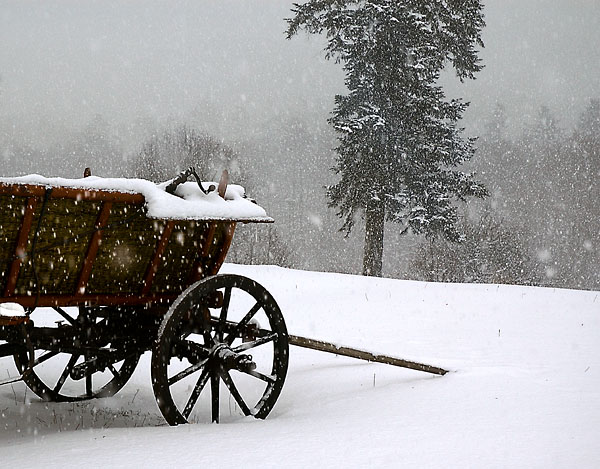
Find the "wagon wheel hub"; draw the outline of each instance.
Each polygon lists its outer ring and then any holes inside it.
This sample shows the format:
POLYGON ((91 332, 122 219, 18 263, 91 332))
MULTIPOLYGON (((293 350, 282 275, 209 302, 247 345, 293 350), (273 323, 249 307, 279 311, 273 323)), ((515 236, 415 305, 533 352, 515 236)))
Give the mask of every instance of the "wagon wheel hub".
POLYGON ((224 343, 216 344, 211 351, 210 356, 213 360, 223 366, 226 370, 234 369, 242 372, 246 372, 255 370, 257 366, 251 355, 247 354, 239 353, 234 352, 228 344, 224 343))

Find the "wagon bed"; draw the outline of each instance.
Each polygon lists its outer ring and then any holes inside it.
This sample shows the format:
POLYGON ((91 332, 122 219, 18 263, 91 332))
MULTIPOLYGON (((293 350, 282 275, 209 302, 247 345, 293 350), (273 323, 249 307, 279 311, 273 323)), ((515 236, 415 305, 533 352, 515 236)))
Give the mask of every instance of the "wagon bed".
POLYGON ((0 301, 13 301, 25 307, 50 306, 168 304, 191 284, 207 276, 216 274, 225 258, 238 221, 269 221, 268 217, 228 219, 181 219, 149 218, 146 212, 147 204, 143 194, 108 190, 0 182, 0 301))

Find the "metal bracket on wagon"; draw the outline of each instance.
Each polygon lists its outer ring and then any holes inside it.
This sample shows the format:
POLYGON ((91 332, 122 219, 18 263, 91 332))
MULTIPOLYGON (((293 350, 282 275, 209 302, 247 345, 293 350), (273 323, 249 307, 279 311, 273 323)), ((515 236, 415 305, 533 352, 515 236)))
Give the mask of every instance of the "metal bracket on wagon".
POLYGON ((199 187, 204 194, 208 194, 216 189, 215 185, 210 185, 208 189, 204 189, 201 180, 196 171, 195 167, 192 166, 183 171, 166 186, 165 191, 171 194, 175 195, 176 188, 181 184, 187 181, 189 176, 193 175, 199 187))

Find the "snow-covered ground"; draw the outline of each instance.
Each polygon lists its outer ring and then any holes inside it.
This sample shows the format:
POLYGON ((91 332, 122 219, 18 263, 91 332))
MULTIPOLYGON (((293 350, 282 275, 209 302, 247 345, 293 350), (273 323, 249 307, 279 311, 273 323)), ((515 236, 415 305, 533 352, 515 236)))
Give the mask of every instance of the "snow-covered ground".
MULTIPOLYGON (((144 356, 131 381, 116 397, 77 404, 42 403, 21 384, 0 387, 0 450, 2 464, 7 467, 429 467, 599 468, 600 460, 600 292, 592 292, 507 286, 436 284, 288 270, 274 267, 248 267, 226 264, 221 271, 243 274, 260 282, 276 297, 287 320, 288 332, 393 355, 451 369, 444 377, 291 347, 289 374, 281 396, 267 421, 234 417, 226 423, 165 427, 151 391, 148 355, 144 356)), ((0 371, 12 371, 10 361, 1 360, 0 371)))

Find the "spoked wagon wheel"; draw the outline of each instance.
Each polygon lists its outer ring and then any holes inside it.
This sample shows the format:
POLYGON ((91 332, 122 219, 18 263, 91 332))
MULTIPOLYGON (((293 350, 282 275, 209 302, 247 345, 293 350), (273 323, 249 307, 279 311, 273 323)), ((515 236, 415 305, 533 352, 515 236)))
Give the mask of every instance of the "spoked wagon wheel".
MULTIPOLYGON (((28 319, 21 317, 14 317, 0 316, 0 330, 2 333, 2 340, 0 340, 0 346, 9 347, 13 350, 12 357, 17 367, 18 372, 22 376, 30 372, 34 358, 34 350, 31 342, 27 325, 28 319)), ((11 379, 9 376, 8 380, 10 383, 11 379)), ((10 355, 1 355, 5 357, 10 355)))
MULTIPOLYGON (((109 397, 117 393, 126 383, 133 373, 140 358, 140 352, 136 351, 129 353, 115 351, 122 344, 114 343, 101 344, 102 339, 98 333, 98 324, 91 324, 80 314, 75 318, 59 308, 62 321, 56 321, 54 325, 38 327, 36 320, 36 327, 32 333, 34 337, 34 358, 23 378, 28 387, 43 400, 59 402, 79 401, 94 398, 109 397)), ((22 357, 14 356, 17 368, 22 369, 28 364, 21 363, 22 357)))
POLYGON ((167 422, 172 425, 206 420, 208 415, 213 422, 236 415, 251 415, 257 418, 265 418, 273 407, 283 387, 288 365, 288 335, 281 311, 269 292, 253 280, 235 275, 219 275, 204 279, 188 288, 174 303, 163 320, 152 355, 152 377, 154 392, 161 411, 167 422))

